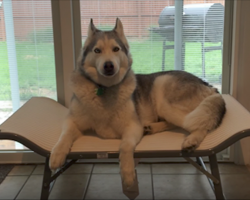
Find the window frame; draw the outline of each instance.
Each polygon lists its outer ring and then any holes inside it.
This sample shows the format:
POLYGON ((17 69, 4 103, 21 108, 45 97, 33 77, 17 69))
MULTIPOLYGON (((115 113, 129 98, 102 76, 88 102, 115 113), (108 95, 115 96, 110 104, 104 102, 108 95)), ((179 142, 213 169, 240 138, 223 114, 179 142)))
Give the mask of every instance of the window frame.
POLYGON ((54 37, 55 59, 56 72, 57 92, 58 102, 67 107, 69 106, 70 99, 72 94, 70 91, 69 85, 70 75, 73 70, 76 66, 78 57, 80 52, 82 42, 81 39, 81 29, 80 6, 80 0, 61 1, 57 1, 51 0, 52 10, 52 16, 54 37))
POLYGON ((232 50, 233 34, 234 18, 235 12, 234 8, 235 6, 234 1, 227 1, 225 0, 225 4, 224 23, 224 32, 223 41, 222 68, 222 93, 225 94, 230 94, 230 85, 231 75, 231 71, 232 63, 231 65, 232 57, 232 50))

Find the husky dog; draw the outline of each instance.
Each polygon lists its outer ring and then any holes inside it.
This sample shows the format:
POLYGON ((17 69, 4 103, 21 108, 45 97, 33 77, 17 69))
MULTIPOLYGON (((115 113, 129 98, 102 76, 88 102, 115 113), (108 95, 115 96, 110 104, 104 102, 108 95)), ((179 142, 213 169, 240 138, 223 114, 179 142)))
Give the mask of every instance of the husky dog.
POLYGON ((88 36, 84 44, 78 63, 77 69, 73 72, 71 80, 71 86, 73 94, 68 114, 63 125, 63 130, 59 140, 51 152, 50 163, 50 167, 53 171, 63 165, 73 143, 78 138, 87 130, 91 129, 95 131, 98 136, 109 139, 121 139, 119 160, 120 158, 120 164, 121 176, 125 186, 129 187, 133 185, 135 177, 134 162, 133 154, 137 144, 139 143, 144 133, 156 133, 174 128, 175 126, 180 127, 190 132, 184 141, 182 146, 183 150, 191 151, 198 147, 206 135, 221 123, 225 110, 225 103, 222 97, 217 90, 193 75, 183 71, 172 71, 162 72, 146 75, 135 75, 131 69, 132 61, 128 42, 124 34, 122 22, 117 18, 116 25, 112 31, 103 31, 96 29, 91 18, 88 31, 88 36))

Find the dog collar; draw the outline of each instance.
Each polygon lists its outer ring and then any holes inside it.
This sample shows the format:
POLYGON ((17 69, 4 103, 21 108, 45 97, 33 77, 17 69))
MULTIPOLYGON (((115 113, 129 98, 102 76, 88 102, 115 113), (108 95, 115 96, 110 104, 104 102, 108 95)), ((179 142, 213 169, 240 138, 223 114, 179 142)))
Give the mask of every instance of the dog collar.
POLYGON ((99 87, 95 89, 95 93, 98 97, 99 96, 103 95, 105 91, 105 87, 100 85, 97 86, 99 87))
POLYGON ((104 94, 106 87, 98 84, 87 75, 86 74, 82 68, 79 68, 79 71, 81 75, 85 77, 85 78, 93 83, 98 87, 96 88, 95 89, 95 94, 98 96, 100 96, 104 94))

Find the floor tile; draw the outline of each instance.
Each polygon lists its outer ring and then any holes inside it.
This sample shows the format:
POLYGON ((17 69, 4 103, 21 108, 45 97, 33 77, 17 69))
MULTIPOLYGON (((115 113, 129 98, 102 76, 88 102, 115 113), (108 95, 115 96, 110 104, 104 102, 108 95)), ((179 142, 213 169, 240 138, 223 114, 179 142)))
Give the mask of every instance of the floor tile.
POLYGON ((250 173, 246 166, 242 165, 238 165, 231 163, 228 163, 224 164, 219 164, 219 172, 222 174, 250 174, 250 173))
POLYGON ((43 175, 44 171, 44 165, 37 165, 35 169, 32 174, 35 175, 43 175))
MULTIPOLYGON (((128 198, 123 194, 122 189, 121 178, 119 174, 93 174, 90 183, 87 193, 85 200, 86 199, 90 200, 93 199, 114 199, 118 200, 122 199, 127 200, 128 198)), ((138 177, 139 187, 140 193, 138 197, 135 199, 152 199, 152 194, 151 175, 149 174, 139 174, 138 177)))
POLYGON ((203 175, 153 175, 154 193, 155 199, 163 199, 161 200, 170 199, 215 199, 215 197, 206 177, 203 175))
MULTIPOLYGON (((91 172, 93 165, 91 164, 75 164, 71 166, 62 174, 74 174, 87 173, 91 173, 91 172)), ((35 169, 32 174, 38 174, 40 175, 44 173, 44 165, 37 165, 35 169)))
MULTIPOLYGON (((198 170, 191 165, 182 163, 178 164, 152 164, 154 189, 155 199, 216 199, 209 185, 205 176, 200 174, 198 170)), ((43 170, 45 165, 19 165, 15 166, 0 186, 0 199, 14 199, 17 195, 17 199, 39 199, 41 191, 43 170), (28 178, 32 172, 32 175, 28 178)), ((86 195, 86 199, 128 199, 122 192, 119 164, 94 164, 93 173, 88 190, 86 195)), ((80 199, 84 196, 89 176, 93 166, 92 164, 74 164, 62 175, 57 179, 49 199, 80 199)), ((220 163, 219 165, 224 193, 227 199, 250 199, 249 184, 250 186, 250 173, 246 167, 228 163, 220 163)), ((137 169, 139 182, 140 194, 136 199, 152 199, 152 190, 150 170, 150 164, 138 164, 137 169)))
MULTIPOLYGON (((120 173, 120 169, 119 164, 95 164, 94 166, 93 173, 97 174, 101 173, 99 174, 112 173, 120 173)), ((139 164, 136 166, 137 172, 138 174, 145 173, 150 173, 150 164, 139 164)))
POLYGON ((18 196, 17 199, 22 199, 20 200, 27 199, 40 199, 41 191, 42 187, 42 183, 43 177, 42 175, 31 175, 21 191, 18 196))
POLYGON ((102 173, 100 174, 107 173, 119 173, 120 171, 119 164, 95 164, 94 166, 93 173, 102 173))
POLYGON ((3 199, 5 200, 10 199, 14 199, 18 193, 25 183, 25 182, 28 178, 28 176, 7 176, 4 181, 0 184, 0 198, 1 200, 3 199))
POLYGON ((139 163, 136 167, 138 175, 139 174, 150 174, 151 173, 150 164, 141 164, 139 163))
POLYGON ((250 175, 242 174, 235 174, 231 175, 227 174, 222 174, 221 177, 222 187, 225 195, 227 199, 238 199, 236 200, 243 199, 250 199, 250 175))
POLYGON ((84 195, 88 181, 89 177, 89 174, 71 174, 69 175, 62 175, 58 177, 53 188, 51 193, 49 199, 82 199, 84 195))
POLYGON ((30 175, 34 169, 35 167, 35 165, 18 165, 14 167, 8 175, 30 175))
POLYGON ((178 163, 174 164, 171 163, 167 164, 152 164, 152 173, 155 174, 202 174, 201 172, 192 165, 187 163, 178 163))
POLYGON ((89 173, 87 174, 91 173, 92 167, 93 169, 93 164, 74 164, 68 168, 63 174, 76 174, 89 173))

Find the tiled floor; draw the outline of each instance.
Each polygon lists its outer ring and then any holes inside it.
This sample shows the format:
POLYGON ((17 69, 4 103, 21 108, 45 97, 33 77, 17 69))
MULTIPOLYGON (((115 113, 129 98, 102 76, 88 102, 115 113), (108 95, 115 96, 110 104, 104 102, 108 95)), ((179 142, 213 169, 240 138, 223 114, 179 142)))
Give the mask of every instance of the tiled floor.
MULTIPOLYGON (((181 163, 173 164, 139 164, 137 167, 140 195, 136 199, 210 199, 215 199, 214 195, 205 176, 190 165, 181 163)), ((127 199, 122 192, 121 181, 119 173, 119 164, 75 164, 57 179, 50 195, 50 199, 99 199, 127 199)), ((41 190, 43 169, 44 165, 21 165, 13 168, 13 169, 0 186, 0 199, 39 199, 41 190)), ((245 166, 239 166, 232 164, 219 164, 223 188, 225 195, 227 199, 250 199, 250 173, 245 166)))

